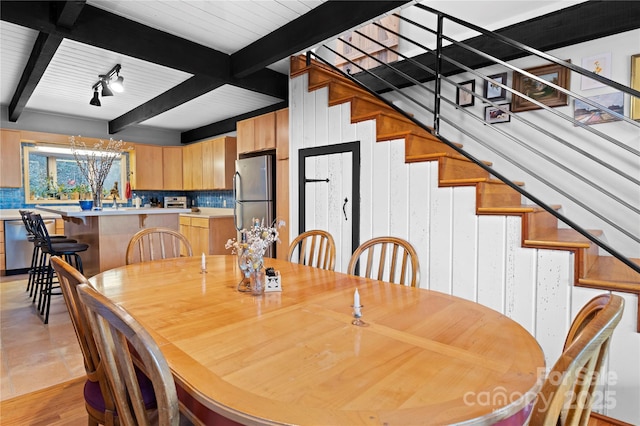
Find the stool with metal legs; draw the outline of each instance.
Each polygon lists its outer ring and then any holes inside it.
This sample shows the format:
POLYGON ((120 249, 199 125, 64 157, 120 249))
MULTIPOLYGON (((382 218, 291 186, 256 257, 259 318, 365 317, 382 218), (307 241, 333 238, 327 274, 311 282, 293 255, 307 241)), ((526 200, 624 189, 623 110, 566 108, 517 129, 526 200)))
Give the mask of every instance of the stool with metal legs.
MULTIPOLYGON (((38 271, 39 260, 41 253, 40 245, 35 237, 32 220, 30 216, 33 212, 26 210, 19 210, 23 222, 27 232, 27 240, 33 244, 33 249, 30 267, 28 272, 29 276, 27 284, 26 291, 30 292, 30 297, 33 297, 34 293, 34 283, 39 270, 38 271)), ((68 238, 64 235, 50 235, 52 242, 78 242, 74 239, 68 238)))
POLYGON ((53 243, 49 235, 41 215, 32 213, 31 217, 33 221, 35 235, 42 252, 38 266, 39 272, 35 281, 35 291, 38 296, 38 303, 37 308, 46 325, 48 322, 51 300, 51 296, 55 294, 61 294, 61 292, 54 293, 54 289, 59 289, 59 282, 54 280, 54 271, 50 263, 51 256, 59 256, 82 273, 83 272, 82 261, 79 253, 86 251, 90 247, 86 244, 77 242, 59 242, 53 243))

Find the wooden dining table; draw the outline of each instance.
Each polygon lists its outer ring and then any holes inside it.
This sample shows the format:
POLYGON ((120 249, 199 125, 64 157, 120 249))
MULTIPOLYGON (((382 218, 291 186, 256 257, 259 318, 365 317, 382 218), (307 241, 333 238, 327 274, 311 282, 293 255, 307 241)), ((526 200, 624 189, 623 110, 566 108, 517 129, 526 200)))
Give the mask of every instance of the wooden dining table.
POLYGON ((201 256, 167 259, 124 266, 98 274, 89 280, 99 291, 130 312, 155 338, 174 375, 182 408, 196 423, 211 424, 222 419, 245 424, 345 425, 490 424, 516 418, 534 398, 541 385, 545 364, 543 353, 535 339, 515 321, 480 304, 442 293, 383 282, 267 258, 265 264, 280 272, 282 290, 257 296, 237 291, 241 276, 235 255, 206 257, 206 273, 201 272, 201 256), (352 325, 355 288, 360 297, 363 326, 352 325))

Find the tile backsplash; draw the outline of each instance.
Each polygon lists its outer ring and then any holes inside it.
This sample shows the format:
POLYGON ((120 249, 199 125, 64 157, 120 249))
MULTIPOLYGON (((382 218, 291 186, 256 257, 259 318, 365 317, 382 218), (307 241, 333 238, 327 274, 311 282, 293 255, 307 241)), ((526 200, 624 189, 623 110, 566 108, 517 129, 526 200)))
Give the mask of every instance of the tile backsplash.
MULTIPOLYGON (((235 199, 234 200, 233 191, 144 191, 133 191, 140 197, 144 197, 145 203, 152 198, 157 198, 162 205, 165 196, 187 196, 188 202, 188 207, 196 206, 199 207, 233 208, 235 199)), ((24 188, 0 188, 0 209, 9 209, 32 208, 36 204, 25 204, 24 188)), ((77 205, 77 201, 71 201, 67 204, 77 205)), ((129 199, 128 206, 132 206, 132 201, 129 199)))

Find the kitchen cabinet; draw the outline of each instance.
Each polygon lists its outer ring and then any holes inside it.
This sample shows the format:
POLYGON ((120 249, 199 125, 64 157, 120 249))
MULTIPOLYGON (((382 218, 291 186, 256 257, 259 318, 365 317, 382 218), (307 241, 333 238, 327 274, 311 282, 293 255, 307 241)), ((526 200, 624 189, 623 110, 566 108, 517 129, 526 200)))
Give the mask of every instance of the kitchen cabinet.
POLYGON ((4 221, 0 221, 0 271, 1 271, 3 275, 6 270, 5 246, 4 224, 4 221))
POLYGON ((135 190, 163 190, 163 151, 161 146, 148 145, 144 144, 135 144, 135 170, 134 177, 135 183, 132 188, 135 190))
MULTIPOLYGON (((276 111, 276 212, 276 217, 285 221, 285 226, 279 229, 280 240, 286 242, 290 242, 289 225, 290 224, 289 217, 289 113, 288 108, 276 111)), ((275 251, 277 259, 287 260, 287 249, 279 249, 275 251)))
POLYGON ((3 129, 0 132, 0 187, 9 187, 18 188, 22 187, 22 165, 20 152, 21 142, 21 132, 13 130, 3 129))
POLYGON ((233 222, 233 217, 212 217, 208 216, 202 217, 196 217, 185 215, 180 215, 180 231, 190 242, 194 256, 203 253, 208 255, 225 254, 229 254, 229 250, 224 247, 228 239, 236 237, 236 231, 233 222))
POLYGON ((237 154, 235 137, 222 137, 188 145, 183 148, 183 185, 185 190, 228 190, 232 189, 232 182, 235 169, 235 161, 237 154))
POLYGON ((162 155, 163 161, 162 165, 163 181, 163 190, 183 190, 183 146, 168 146, 166 147, 162 147, 162 155))
POLYGON ((237 138, 238 154, 272 149, 276 149, 276 112, 272 112, 263 115, 240 121, 237 124, 237 138))

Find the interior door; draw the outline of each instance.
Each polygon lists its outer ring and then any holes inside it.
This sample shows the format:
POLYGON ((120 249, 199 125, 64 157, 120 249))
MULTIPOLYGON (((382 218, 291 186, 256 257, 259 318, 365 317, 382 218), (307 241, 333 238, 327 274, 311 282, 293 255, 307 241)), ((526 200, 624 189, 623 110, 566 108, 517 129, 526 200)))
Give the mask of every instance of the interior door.
POLYGON ((351 255, 359 243, 359 199, 360 161, 359 142, 340 144, 299 150, 299 183, 299 233, 313 229, 322 229, 331 233, 336 243, 336 271, 344 272, 348 265, 351 255))

